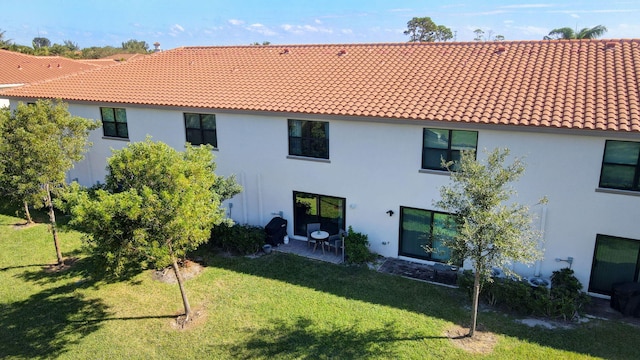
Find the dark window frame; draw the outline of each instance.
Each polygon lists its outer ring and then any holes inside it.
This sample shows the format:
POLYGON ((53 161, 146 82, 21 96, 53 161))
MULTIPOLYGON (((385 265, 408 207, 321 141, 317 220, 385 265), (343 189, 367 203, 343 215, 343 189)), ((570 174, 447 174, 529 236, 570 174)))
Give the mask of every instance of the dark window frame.
POLYGON ((293 227, 294 235, 302 236, 306 237, 306 223, 321 223, 321 229, 327 231, 331 234, 338 233, 338 229, 346 230, 346 198, 335 196, 311 193, 303 191, 293 191, 293 197, 294 219, 293 227), (322 198, 326 198, 336 200, 342 202, 341 224, 337 224, 337 228, 333 230, 334 224, 332 224, 323 217, 322 210, 324 208, 322 205, 322 198), (309 197, 315 197, 315 207, 317 215, 307 214, 303 206, 298 201, 298 194, 305 195, 309 195, 309 197), (303 210, 306 214, 301 214, 303 210))
MULTIPOLYGON (((419 254, 411 253, 403 251, 404 243, 405 240, 403 235, 405 218, 405 210, 416 210, 430 213, 430 219, 429 230, 428 241, 430 241, 430 246, 433 246, 434 232, 435 227, 434 224, 436 215, 454 216, 454 214, 444 212, 411 207, 401 206, 400 209, 400 213, 398 243, 398 254, 401 256, 443 263, 448 261, 452 258, 444 259, 436 258, 433 254, 426 251, 419 254)), ((459 266, 462 264, 456 264, 459 266)))
POLYGON ((100 111, 103 129, 103 136, 107 137, 129 139, 128 124, 126 116, 126 108, 100 107, 100 111), (113 121, 105 120, 105 111, 109 110, 112 114, 113 121), (118 116, 121 112, 116 110, 121 110, 124 114, 124 121, 117 121, 122 119, 118 116), (112 125, 112 130, 114 131, 108 130, 110 125, 112 125))
MULTIPOLYGON (((430 128, 423 128, 422 137, 422 146, 421 169, 428 170, 435 170, 446 171, 446 168, 442 167, 439 161, 437 166, 428 166, 427 154, 431 151, 435 151, 439 153, 444 153, 446 155, 445 162, 454 161, 459 159, 459 154, 462 150, 452 149, 454 133, 466 132, 475 134, 475 140, 474 153, 477 153, 478 137, 478 131, 472 130, 458 130, 452 129, 430 128), (428 147, 425 140, 428 131, 448 131, 447 148, 445 148, 428 147)), ((445 157, 442 155, 441 159, 445 157)), ((455 167, 451 170, 455 170, 455 167)))
POLYGON ((329 122, 310 120, 288 119, 288 130, 289 156, 296 156, 321 159, 330 159, 329 142, 329 122), (313 131, 312 126, 322 125, 324 137, 319 137, 313 136, 313 131), (300 122, 301 135, 294 135, 292 129, 294 122, 300 122))
POLYGON ((640 151, 638 154, 635 164, 629 164, 613 162, 606 162, 608 145, 616 143, 630 143, 640 145, 640 143, 632 141, 610 140, 606 140, 603 154, 599 184, 600 188, 614 189, 631 191, 640 192, 640 151), (634 175, 630 186, 626 186, 610 184, 605 184, 604 182, 606 178, 605 171, 607 167, 619 167, 633 169, 634 175))
POLYGON ((183 114, 185 129, 185 133, 186 141, 190 143, 195 146, 206 144, 210 145, 217 149, 218 148, 217 137, 217 122, 215 114, 189 113, 185 113, 183 114), (213 116, 214 124, 214 129, 205 129, 203 126, 203 118, 213 116), (190 116, 198 116, 199 123, 197 128, 193 127, 189 127, 187 117, 190 116), (191 141, 195 139, 190 138, 190 131, 198 132, 201 141, 191 141), (207 134, 211 135, 212 133, 213 138, 213 142, 208 141, 204 140, 211 136, 206 136, 207 134))

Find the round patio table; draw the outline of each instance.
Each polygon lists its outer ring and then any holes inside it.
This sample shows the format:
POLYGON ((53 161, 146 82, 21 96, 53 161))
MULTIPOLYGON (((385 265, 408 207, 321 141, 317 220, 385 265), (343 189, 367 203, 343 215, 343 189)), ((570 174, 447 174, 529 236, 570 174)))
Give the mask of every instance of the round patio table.
POLYGON ((329 234, 328 232, 320 230, 316 231, 313 231, 310 236, 315 240, 315 244, 313 250, 314 253, 316 249, 319 242, 321 245, 322 251, 324 255, 324 243, 328 240, 329 234))

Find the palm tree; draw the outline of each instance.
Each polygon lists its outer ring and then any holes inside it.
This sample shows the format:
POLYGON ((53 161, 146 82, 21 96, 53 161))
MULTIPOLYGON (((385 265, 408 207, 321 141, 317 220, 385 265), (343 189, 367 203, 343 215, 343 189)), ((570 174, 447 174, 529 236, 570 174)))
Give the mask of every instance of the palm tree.
POLYGON ((5 39, 4 34, 5 36, 5 32, 4 30, 0 30, 0 49, 8 49, 11 44, 11 40, 9 39, 5 39))
POLYGON ((603 35, 608 29, 602 25, 598 25, 592 28, 584 28, 577 32, 572 29, 573 28, 566 27, 554 29, 546 36, 545 35, 544 40, 557 40, 580 39, 594 39, 599 37, 603 35))

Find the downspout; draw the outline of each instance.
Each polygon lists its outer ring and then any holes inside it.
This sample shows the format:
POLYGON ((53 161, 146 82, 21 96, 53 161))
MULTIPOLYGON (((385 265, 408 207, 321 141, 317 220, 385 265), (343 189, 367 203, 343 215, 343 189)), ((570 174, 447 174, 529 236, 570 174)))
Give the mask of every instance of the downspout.
POLYGON ((240 172, 240 183, 244 190, 243 189, 242 196, 242 205, 243 219, 243 223, 246 224, 248 223, 248 215, 247 202, 245 174, 244 172, 240 172))
POLYGON ((264 224, 263 217, 263 209, 262 188, 262 178, 260 172, 257 176, 257 184, 258 202, 259 218, 259 222, 260 224, 264 224))
MULTIPOLYGON (((547 213, 547 205, 543 203, 541 213, 540 226, 541 242, 544 243, 545 241, 544 236, 545 238, 545 229, 547 213)), ((534 276, 536 277, 540 277, 541 271, 541 260, 537 260, 536 263, 534 276)))

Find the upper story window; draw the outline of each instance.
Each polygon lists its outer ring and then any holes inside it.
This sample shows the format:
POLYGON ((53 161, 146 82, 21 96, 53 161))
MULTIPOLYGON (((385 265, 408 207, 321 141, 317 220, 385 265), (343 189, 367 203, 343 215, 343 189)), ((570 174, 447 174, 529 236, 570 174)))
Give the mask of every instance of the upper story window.
POLYGON ((186 141, 194 145, 198 145, 207 144, 211 145, 215 148, 217 148, 217 140, 216 119, 214 114, 206 114, 184 113, 186 136, 186 141))
POLYGON ((325 159, 329 159, 329 122, 298 120, 290 120, 288 121, 289 135, 289 155, 325 159))
MULTIPOLYGON (((476 131, 454 130, 426 128, 423 131, 423 141, 422 164, 422 169, 442 170, 446 170, 442 165, 442 158, 447 162, 452 161, 459 161, 460 157, 460 152, 470 150, 476 151, 478 134, 476 131)), ((454 165, 453 170, 457 169, 457 165, 454 165)))
POLYGON ((609 140, 606 141, 603 159, 599 186, 603 188, 609 188, 636 191, 640 191, 639 176, 640 178, 640 142, 618 141, 609 140))
POLYGON ((103 135, 109 137, 128 138, 128 131, 126 114, 126 110, 122 108, 105 108, 100 108, 103 128, 103 135))

